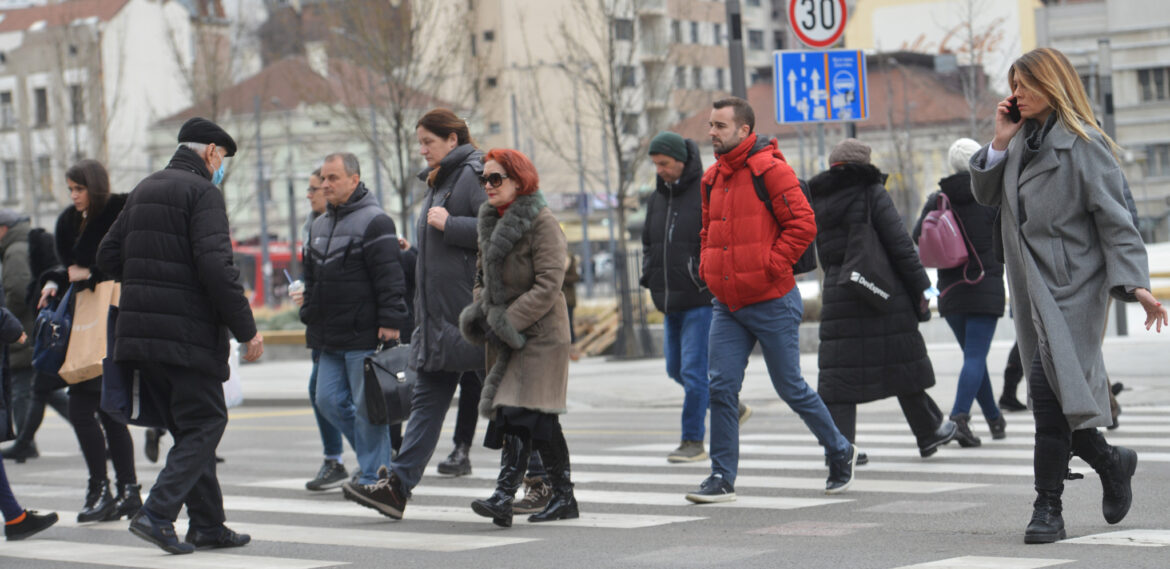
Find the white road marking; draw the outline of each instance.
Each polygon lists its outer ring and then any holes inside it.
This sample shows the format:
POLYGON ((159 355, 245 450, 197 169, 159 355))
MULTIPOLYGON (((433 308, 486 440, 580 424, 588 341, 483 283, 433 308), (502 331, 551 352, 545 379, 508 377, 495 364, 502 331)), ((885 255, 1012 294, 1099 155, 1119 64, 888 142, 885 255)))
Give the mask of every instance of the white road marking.
POLYGON ((1170 546, 1170 530, 1149 530, 1137 529, 1090 535, 1064 540, 1060 543, 1099 545, 1110 545, 1144 547, 1161 547, 1170 546))
POLYGON ((23 541, 5 543, 0 549, 0 557, 7 557, 49 561, 77 563, 87 566, 105 566, 150 569, 311 569, 349 565, 344 562, 284 558, 200 551, 191 555, 171 555, 143 541, 140 547, 121 546, 42 539, 31 539, 23 541))
POLYGON ((1071 563, 1076 560, 1060 559, 1020 558, 966 556, 899 567, 894 569, 1036 569, 1071 563))

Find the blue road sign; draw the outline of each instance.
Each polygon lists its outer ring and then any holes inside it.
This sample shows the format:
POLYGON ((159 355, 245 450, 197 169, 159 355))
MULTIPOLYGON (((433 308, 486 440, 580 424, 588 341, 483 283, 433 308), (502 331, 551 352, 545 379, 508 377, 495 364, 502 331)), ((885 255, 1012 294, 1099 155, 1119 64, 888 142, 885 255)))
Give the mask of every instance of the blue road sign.
POLYGON ((865 54, 859 50, 836 50, 818 51, 793 50, 774 52, 774 88, 777 123, 797 123, 844 122, 866 120, 869 114, 865 54))

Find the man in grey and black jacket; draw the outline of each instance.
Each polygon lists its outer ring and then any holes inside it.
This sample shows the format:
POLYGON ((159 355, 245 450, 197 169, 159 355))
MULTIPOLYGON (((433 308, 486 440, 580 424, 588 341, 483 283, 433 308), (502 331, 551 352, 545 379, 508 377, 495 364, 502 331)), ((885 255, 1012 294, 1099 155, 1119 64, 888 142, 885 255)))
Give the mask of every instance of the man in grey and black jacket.
POLYGON ((320 352, 315 400, 320 411, 353 444, 361 472, 360 483, 373 484, 379 467, 389 463, 391 447, 387 427, 371 424, 364 412, 363 360, 382 342, 398 341, 401 330, 411 325, 404 295, 406 288, 399 256, 399 245, 395 224, 360 180, 360 170, 357 157, 349 153, 337 153, 327 156, 321 168, 322 187, 328 204, 326 213, 313 221, 305 259, 305 292, 300 314, 307 327, 307 346, 320 352))

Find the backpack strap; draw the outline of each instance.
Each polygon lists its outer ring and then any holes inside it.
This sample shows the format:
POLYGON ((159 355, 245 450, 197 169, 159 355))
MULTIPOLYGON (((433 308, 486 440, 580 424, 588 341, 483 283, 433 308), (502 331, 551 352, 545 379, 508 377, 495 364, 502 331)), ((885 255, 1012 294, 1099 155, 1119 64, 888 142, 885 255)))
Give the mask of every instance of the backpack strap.
MULTIPOLYGON (((985 269, 977 250, 974 247, 966 232, 959 215, 952 216, 959 228, 960 233, 963 237, 966 244, 969 250, 972 254, 968 256, 968 260, 964 265, 962 271, 963 278, 944 289, 939 295, 940 298, 953 288, 960 284, 974 285, 980 283, 985 276, 985 269), (972 257, 974 257, 979 267, 979 276, 972 280, 967 277, 968 268, 970 267, 972 257)), ((949 210, 954 210, 950 206, 949 199, 940 191, 938 202, 941 210, 943 205, 949 210)))

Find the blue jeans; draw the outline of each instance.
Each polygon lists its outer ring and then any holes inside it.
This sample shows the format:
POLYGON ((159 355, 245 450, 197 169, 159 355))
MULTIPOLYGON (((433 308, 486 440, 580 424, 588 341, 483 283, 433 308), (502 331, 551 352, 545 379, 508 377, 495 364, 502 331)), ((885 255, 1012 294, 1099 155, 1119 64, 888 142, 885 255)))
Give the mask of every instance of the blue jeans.
POLYGON ((972 314, 948 314, 945 318, 963 350, 964 361, 959 377, 955 400, 951 411, 951 415, 970 413, 973 400, 977 400, 985 417, 989 420, 997 420, 1000 415, 989 376, 986 360, 997 323, 998 317, 990 315, 972 314))
POLYGON ((710 452, 713 474, 721 474, 727 482, 734 484, 738 468, 739 448, 738 399, 749 355, 758 340, 761 345, 766 365, 776 392, 805 423, 825 450, 826 457, 834 461, 845 459, 850 451, 850 444, 837 428, 820 396, 808 386, 801 375, 798 330, 803 311, 799 290, 795 287, 785 296, 747 306, 733 312, 723 303, 715 300, 709 343, 710 404, 711 420, 710 452))
POLYGON ((703 442, 705 435, 705 422, 709 401, 707 370, 708 366, 706 345, 708 341, 713 310, 711 306, 703 306, 684 311, 665 314, 664 323, 664 351, 667 375, 683 387, 685 395, 682 410, 682 440, 703 442))
MULTIPOLYGON (((21 515, 24 511, 19 504, 12 491, 3 466, 3 461, 0 459, 0 511, 5 521, 12 521, 21 515)), ((0 425, 7 424, 7 413, 5 409, 0 408, 0 425)))
MULTIPOLYGON (((315 349, 311 351, 313 365, 309 381, 308 388, 311 403, 323 445, 325 457, 338 457, 343 453, 342 434, 323 414, 317 403, 316 397, 317 389, 318 367, 321 351, 315 349)), ((351 431, 349 440, 351 447, 355 446, 351 431)))
POLYGON ((349 351, 321 351, 318 363, 317 402, 326 418, 347 438, 352 441, 361 471, 360 483, 369 484, 375 482, 378 468, 390 462, 390 441, 388 429, 383 425, 372 424, 368 419, 365 412, 363 361, 374 350, 353 350, 349 351))

